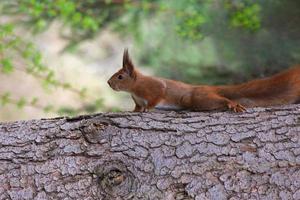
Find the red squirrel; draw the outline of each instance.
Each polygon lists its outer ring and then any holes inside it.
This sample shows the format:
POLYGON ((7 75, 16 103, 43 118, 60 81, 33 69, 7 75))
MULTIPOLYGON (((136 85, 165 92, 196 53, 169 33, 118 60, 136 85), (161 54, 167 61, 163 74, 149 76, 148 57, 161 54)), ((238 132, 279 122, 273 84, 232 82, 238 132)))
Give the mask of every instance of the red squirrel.
POLYGON ((197 111, 224 110, 228 109, 237 112, 244 112, 247 108, 261 106, 270 106, 287 104, 300 103, 300 64, 292 68, 267 78, 253 80, 245 83, 234 85, 217 86, 201 85, 192 85, 173 80, 144 75, 137 71, 126 48, 123 55, 123 67, 111 77, 108 81, 109 86, 116 91, 125 91, 131 93, 133 99, 135 104, 134 112, 144 112, 160 106, 166 106, 175 110, 179 109, 197 111))

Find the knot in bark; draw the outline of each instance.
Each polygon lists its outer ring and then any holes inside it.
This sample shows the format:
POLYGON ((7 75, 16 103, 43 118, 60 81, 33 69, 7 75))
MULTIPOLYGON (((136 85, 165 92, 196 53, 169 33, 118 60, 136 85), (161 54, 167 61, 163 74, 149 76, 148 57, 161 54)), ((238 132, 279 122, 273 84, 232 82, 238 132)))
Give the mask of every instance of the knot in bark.
POLYGON ((136 178, 134 176, 121 161, 108 161, 101 165, 96 168, 96 174, 98 177, 98 182, 102 190, 103 192, 104 190, 105 195, 112 198, 121 197, 124 199, 128 199, 133 197, 135 192, 136 192, 138 183, 136 178))

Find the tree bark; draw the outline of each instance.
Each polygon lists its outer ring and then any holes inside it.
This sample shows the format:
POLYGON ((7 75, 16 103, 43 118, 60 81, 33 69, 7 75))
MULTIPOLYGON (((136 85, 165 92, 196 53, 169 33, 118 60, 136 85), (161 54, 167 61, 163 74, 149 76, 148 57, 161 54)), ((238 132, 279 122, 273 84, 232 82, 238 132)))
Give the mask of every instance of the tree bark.
POLYGON ((251 109, 242 114, 229 112, 161 112, 139 113, 105 113, 88 116, 81 116, 73 118, 60 118, 13 122, 0 124, 0 199, 148 199, 152 200, 159 199, 171 200, 176 199, 214 199, 218 200, 227 199, 300 199, 300 105, 291 105, 283 107, 263 108, 251 109))

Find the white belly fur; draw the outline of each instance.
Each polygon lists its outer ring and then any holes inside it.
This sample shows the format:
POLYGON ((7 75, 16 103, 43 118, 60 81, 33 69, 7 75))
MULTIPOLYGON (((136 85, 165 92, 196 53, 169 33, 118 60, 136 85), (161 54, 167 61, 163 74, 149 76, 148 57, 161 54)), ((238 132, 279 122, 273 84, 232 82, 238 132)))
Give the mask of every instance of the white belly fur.
POLYGON ((137 104, 142 107, 146 107, 148 105, 148 101, 145 99, 139 97, 133 94, 132 95, 132 96, 137 104))

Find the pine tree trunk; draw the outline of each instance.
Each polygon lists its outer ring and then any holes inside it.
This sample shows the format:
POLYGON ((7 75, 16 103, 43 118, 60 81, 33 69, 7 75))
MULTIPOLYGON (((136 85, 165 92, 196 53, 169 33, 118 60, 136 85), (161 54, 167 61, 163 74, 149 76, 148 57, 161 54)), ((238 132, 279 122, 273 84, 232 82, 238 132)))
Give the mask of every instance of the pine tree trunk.
POLYGON ((176 199, 213 199, 217 200, 228 199, 300 199, 300 105, 292 105, 287 107, 259 108, 253 109, 241 114, 226 112, 161 112, 139 113, 106 113, 89 116, 81 116, 74 118, 61 118, 24 121, 0 124, 0 199, 148 199, 152 200, 159 199, 171 200, 176 199))

